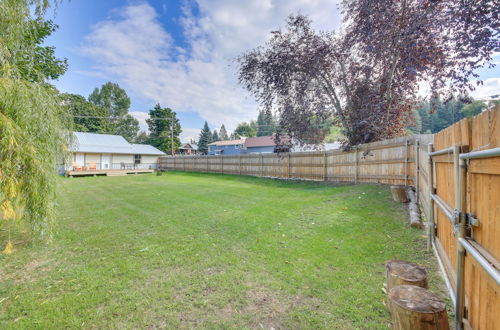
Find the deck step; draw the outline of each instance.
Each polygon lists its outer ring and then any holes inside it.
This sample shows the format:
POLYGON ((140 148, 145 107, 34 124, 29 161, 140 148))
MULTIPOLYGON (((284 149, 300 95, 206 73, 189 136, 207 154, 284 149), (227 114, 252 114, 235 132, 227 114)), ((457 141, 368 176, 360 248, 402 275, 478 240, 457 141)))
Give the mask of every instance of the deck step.
POLYGON ((127 176, 127 172, 108 172, 107 171, 106 176, 127 176))

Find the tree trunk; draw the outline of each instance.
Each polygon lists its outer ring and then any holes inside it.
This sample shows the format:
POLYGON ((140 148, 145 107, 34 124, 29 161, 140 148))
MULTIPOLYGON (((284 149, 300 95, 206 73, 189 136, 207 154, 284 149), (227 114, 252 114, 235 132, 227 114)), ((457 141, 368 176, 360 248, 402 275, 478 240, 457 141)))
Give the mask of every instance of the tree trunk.
POLYGON ((421 228, 420 215, 420 210, 418 205, 416 196, 415 192, 412 188, 408 188, 407 193, 408 196, 410 201, 408 208, 409 208, 410 222, 411 227, 417 228, 421 228))
POLYGON ((438 297, 428 290, 420 287, 409 285, 401 285, 393 288, 389 291, 389 307, 392 317, 393 329, 402 330, 428 330, 432 329, 449 330, 448 318, 445 303, 438 297))
POLYGON ((390 187, 393 198, 396 202, 405 203, 409 202, 408 201, 407 191, 407 187, 403 185, 394 185, 390 187))
POLYGON ((391 260, 386 263, 386 282, 387 288, 385 289, 389 292, 393 287, 400 285, 412 285, 424 288, 428 288, 427 275, 426 270, 416 264, 409 262, 398 260, 391 260))

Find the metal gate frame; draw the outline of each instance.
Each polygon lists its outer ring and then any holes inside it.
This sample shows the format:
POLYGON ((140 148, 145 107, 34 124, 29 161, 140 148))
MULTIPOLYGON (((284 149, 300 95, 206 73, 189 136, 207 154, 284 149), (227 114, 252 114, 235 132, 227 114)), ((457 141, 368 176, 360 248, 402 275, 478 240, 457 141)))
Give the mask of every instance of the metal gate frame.
POLYGON ((456 273, 457 279, 455 292, 453 292, 449 283, 449 276, 443 268, 449 290, 455 306, 455 321, 456 329, 460 330, 464 328, 465 289, 464 282, 464 269, 466 252, 468 253, 495 282, 500 286, 500 271, 493 265, 498 263, 498 261, 492 260, 492 256, 485 256, 474 246, 479 244, 469 235, 468 230, 473 226, 479 226, 479 220, 472 215, 467 213, 465 208, 467 196, 466 181, 470 159, 481 159, 500 156, 500 148, 496 148, 479 151, 465 153, 461 153, 461 147, 456 145, 437 151, 433 151, 433 144, 428 144, 429 158, 429 186, 430 208, 430 216, 428 220, 428 249, 432 247, 439 261, 440 257, 435 246, 435 232, 436 224, 434 218, 434 205, 438 206, 451 223, 453 229, 452 233, 457 236, 457 254, 456 273), (455 207, 454 209, 446 203, 436 192, 434 185, 434 170, 435 166, 433 157, 453 153, 453 162, 455 190, 455 207))

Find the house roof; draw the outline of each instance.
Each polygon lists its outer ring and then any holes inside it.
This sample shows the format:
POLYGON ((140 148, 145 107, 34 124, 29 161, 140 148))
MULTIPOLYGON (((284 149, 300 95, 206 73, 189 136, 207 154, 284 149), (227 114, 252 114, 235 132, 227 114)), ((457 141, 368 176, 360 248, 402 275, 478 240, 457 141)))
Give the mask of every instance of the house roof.
POLYGON ((166 154, 151 145, 135 144, 129 144, 122 136, 116 135, 102 134, 79 132, 74 132, 74 142, 70 147, 70 151, 75 152, 100 153, 129 154, 158 155, 163 155, 166 154))
MULTIPOLYGON (((260 147, 264 147, 277 146, 274 136, 259 136, 261 137, 257 137, 247 138, 245 142, 245 148, 260 147)), ((285 136, 281 136, 280 140, 281 144, 286 146, 291 144, 291 140, 289 137, 285 136)))
POLYGON ((198 150, 198 145, 194 143, 186 143, 180 148, 178 149, 187 149, 198 150))
POLYGON ((260 147, 275 146, 276 144, 273 136, 259 136, 261 137, 257 137, 247 138, 244 144, 245 148, 254 147, 260 147))
POLYGON ((245 139, 240 139, 236 140, 232 140, 216 141, 209 144, 208 145, 222 146, 233 145, 241 145, 245 143, 245 139))

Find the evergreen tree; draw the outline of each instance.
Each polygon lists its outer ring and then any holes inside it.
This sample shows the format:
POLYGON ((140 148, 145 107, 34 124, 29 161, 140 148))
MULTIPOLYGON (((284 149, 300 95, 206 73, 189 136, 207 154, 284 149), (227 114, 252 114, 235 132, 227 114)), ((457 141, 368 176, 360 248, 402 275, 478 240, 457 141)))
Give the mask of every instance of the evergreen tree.
POLYGON ((275 127, 274 119, 271 112, 262 110, 261 112, 260 110, 257 120, 257 136, 269 136, 275 133, 276 132, 275 127))
POLYGON ((229 136, 228 135, 225 127, 223 123, 219 131, 219 139, 223 141, 225 140, 229 140, 229 136))
POLYGON ((211 142, 219 141, 220 140, 219 137, 218 133, 216 129, 214 129, 211 139, 211 142))
POLYGON ((154 108, 149 111, 150 118, 146 120, 150 131, 150 136, 149 143, 168 154, 172 154, 172 148, 174 153, 180 147, 181 143, 179 137, 180 133, 182 132, 180 124, 175 112, 169 108, 162 108, 158 103, 154 108))
POLYGON ((209 128, 208 123, 205 121, 204 127, 202 129, 200 133, 198 144, 198 151, 203 154, 207 154, 208 150, 208 144, 211 143, 212 135, 209 128))

